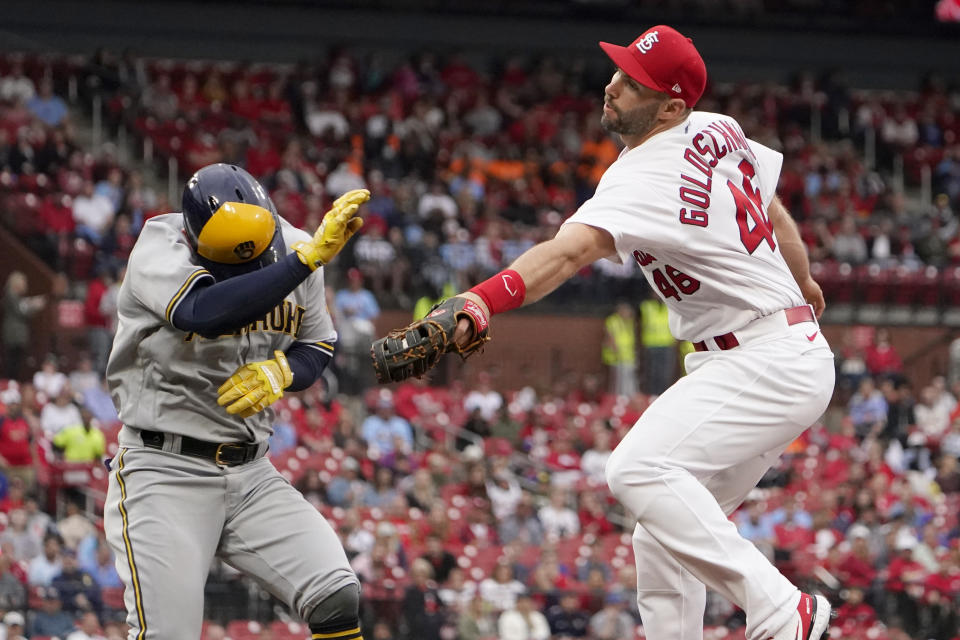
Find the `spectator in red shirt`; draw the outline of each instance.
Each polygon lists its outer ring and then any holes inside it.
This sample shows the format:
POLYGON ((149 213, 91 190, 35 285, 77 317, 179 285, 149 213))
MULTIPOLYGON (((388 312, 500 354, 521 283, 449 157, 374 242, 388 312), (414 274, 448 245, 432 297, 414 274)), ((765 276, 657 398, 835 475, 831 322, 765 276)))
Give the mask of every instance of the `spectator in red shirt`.
POLYGON ((202 131, 197 134, 190 136, 185 146, 186 168, 186 173, 193 173, 207 165, 223 161, 223 154, 221 149, 215 136, 208 132, 202 131))
POLYGON ((481 548, 493 546, 498 543, 498 534, 490 513, 487 509, 475 507, 465 511, 465 522, 460 531, 459 539, 462 544, 469 544, 481 548))
POLYGON ((104 373, 112 342, 111 323, 109 318, 101 312, 101 302, 104 295, 114 282, 114 275, 112 270, 107 264, 101 264, 97 269, 97 277, 89 282, 84 303, 84 320, 87 328, 88 340, 95 370, 104 373))
POLYGON ((592 533, 599 536, 614 532, 615 528, 607 517, 604 505, 601 502, 596 491, 587 490, 582 492, 579 497, 580 501, 578 515, 580 522, 582 533, 592 533))
POLYGON ((299 442, 315 453, 327 453, 334 443, 329 429, 324 418, 323 412, 317 406, 306 410, 300 418, 293 420, 299 442))
POLYGON ((927 570, 913 558, 913 549, 918 542, 907 531, 901 530, 896 539, 895 548, 896 554, 890 562, 885 572, 885 590, 894 596, 896 612, 904 622, 906 628, 916 628, 918 621, 918 603, 917 598, 923 594, 924 584, 927 577, 927 570))
POLYGON ((252 93, 249 83, 245 79, 241 78, 235 81, 232 87, 231 95, 227 107, 228 111, 251 122, 259 122, 262 112, 262 100, 252 93))
POLYGON ((446 389, 430 387, 427 378, 418 378, 414 377, 398 386, 394 394, 395 412, 412 423, 416 422, 424 416, 433 416, 444 410, 449 400, 446 389))
POLYGON ((572 486, 581 476, 581 457, 574 447, 573 434, 568 427, 558 430, 556 437, 544 461, 551 474, 551 480, 553 484, 563 486, 572 486))
POLYGON ((889 331, 881 327, 876 333, 874 343, 865 348, 865 361, 869 374, 876 376, 899 376, 902 372, 903 367, 901 358, 891 342, 889 331))
POLYGON ((815 542, 815 536, 812 530, 807 526, 798 522, 794 515, 794 511, 791 509, 785 512, 784 520, 774 526, 775 539, 775 550, 789 554, 799 549, 802 549, 815 542))
POLYGON ((292 114, 289 102, 286 99, 283 94, 284 85, 282 80, 275 80, 268 85, 267 96, 260 105, 260 113, 263 121, 281 130, 289 130, 292 126, 292 114))
POLYGON ((0 499, 0 512, 7 513, 15 509, 23 508, 25 494, 23 481, 19 478, 11 476, 6 496, 0 499))
POLYGON ((841 560, 836 570, 841 583, 849 587, 860 588, 866 590, 870 589, 877 574, 875 566, 875 559, 870 551, 868 541, 869 531, 864 525, 852 525, 848 531, 848 538, 850 542, 850 550, 841 560))
POLYGON ((198 112, 210 105, 208 102, 200 93, 199 86, 196 76, 189 74, 184 77, 178 93, 178 104, 181 113, 186 115, 192 112, 198 112))
POLYGON ((929 574, 924 583, 927 592, 936 591, 946 596, 960 594, 960 552, 954 551, 942 554, 937 572, 929 574))
POLYGON ((869 629, 876 621, 876 611, 864 601, 864 591, 858 587, 848 587, 845 601, 837 610, 837 617, 834 624, 845 631, 857 629, 869 629))
POLYGON ((51 194, 44 198, 41 203, 38 212, 39 220, 51 250, 55 249, 62 260, 69 244, 69 238, 74 231, 76 224, 73 217, 72 198, 65 194, 51 194))
POLYGON ((281 157, 276 147, 269 135, 261 134, 258 138, 257 144, 249 147, 246 153, 246 169, 253 175, 263 179, 275 173, 282 165, 281 157))
POLYGON ((0 394, 0 400, 6 407, 5 415, 0 416, 0 467, 7 476, 19 478, 25 486, 32 486, 35 474, 34 467, 36 460, 36 448, 32 435, 40 428, 35 417, 29 416, 22 411, 21 398, 19 391, 9 388, 0 394))
POLYGON ((458 532, 453 526, 447 512, 447 505, 442 501, 439 500, 433 504, 428 513, 426 518, 420 522, 418 529, 418 537, 424 540, 427 536, 434 535, 440 538, 446 546, 462 544, 458 537, 458 532))

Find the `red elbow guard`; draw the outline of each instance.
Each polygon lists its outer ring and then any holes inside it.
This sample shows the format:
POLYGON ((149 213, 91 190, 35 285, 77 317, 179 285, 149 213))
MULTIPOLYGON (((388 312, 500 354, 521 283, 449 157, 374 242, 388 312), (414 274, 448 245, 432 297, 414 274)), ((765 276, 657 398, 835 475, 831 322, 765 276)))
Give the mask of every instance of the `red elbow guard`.
POLYGON ((480 297, 485 303, 489 310, 491 315, 520 307, 524 302, 526 290, 524 281, 516 271, 508 269, 501 272, 469 290, 480 297))

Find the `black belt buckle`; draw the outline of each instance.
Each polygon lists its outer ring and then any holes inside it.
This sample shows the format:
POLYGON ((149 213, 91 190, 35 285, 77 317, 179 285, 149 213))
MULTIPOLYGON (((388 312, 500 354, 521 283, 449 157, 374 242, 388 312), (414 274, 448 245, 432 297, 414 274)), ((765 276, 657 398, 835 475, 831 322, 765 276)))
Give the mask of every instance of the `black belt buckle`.
POLYGON ((146 447, 162 450, 165 438, 163 433, 149 430, 141 430, 140 433, 141 440, 146 447))
POLYGON ((214 456, 214 460, 217 465, 224 466, 230 466, 247 462, 247 447, 241 444, 223 443, 217 446, 214 456), (237 450, 237 456, 229 455, 230 450, 237 450), (228 460, 223 458, 225 452, 232 459, 228 460))

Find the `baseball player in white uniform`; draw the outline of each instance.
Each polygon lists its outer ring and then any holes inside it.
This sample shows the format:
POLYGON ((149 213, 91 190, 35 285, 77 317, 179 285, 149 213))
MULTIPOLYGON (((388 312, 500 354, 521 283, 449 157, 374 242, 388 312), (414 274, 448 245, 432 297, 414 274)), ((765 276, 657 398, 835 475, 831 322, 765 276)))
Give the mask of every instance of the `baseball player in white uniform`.
POLYGON ((124 583, 130 640, 197 640, 202 628, 204 583, 215 556, 254 578, 309 623, 314 639, 359 640, 359 583, 331 526, 265 459, 273 415, 270 405, 286 391, 306 388, 316 380, 330 360, 337 335, 326 306, 321 266, 333 257, 363 222, 353 214, 370 195, 364 190, 351 191, 336 201, 313 238, 282 220, 262 186, 243 169, 219 163, 201 169, 186 183, 182 212, 162 215, 147 222, 133 249, 118 300, 119 325, 107 368, 107 380, 124 425, 119 435, 120 450, 112 461, 104 519, 107 538, 116 554, 118 572, 124 583))
POLYGON ((620 136, 626 148, 604 174, 593 197, 565 222, 554 239, 531 248, 507 269, 463 294, 487 313, 484 317, 463 316, 457 328, 457 343, 464 346, 491 315, 539 300, 583 267, 602 257, 618 262, 634 260, 669 307, 671 333, 696 345, 685 363, 688 374, 656 399, 614 451, 605 470, 611 491, 639 521, 633 538, 638 574, 638 600, 646 635, 653 640, 701 640, 706 584, 746 611, 748 640, 820 640, 829 625, 830 605, 825 598, 799 592, 727 519, 789 443, 823 414, 834 385, 833 355, 816 322, 825 305, 821 291, 810 275, 807 256, 793 220, 775 195, 782 155, 746 138, 738 123, 728 116, 692 110, 706 84, 706 68, 692 41, 666 25, 652 27, 627 47, 599 43, 617 67, 606 89, 602 125, 620 136))

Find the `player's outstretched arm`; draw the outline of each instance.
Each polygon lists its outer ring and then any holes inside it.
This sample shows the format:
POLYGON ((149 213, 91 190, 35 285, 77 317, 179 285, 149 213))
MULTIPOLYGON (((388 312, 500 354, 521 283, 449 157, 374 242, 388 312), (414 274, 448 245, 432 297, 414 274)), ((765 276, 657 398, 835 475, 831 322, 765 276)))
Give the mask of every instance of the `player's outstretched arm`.
POLYGON ((768 207, 768 214, 782 254, 806 301, 813 306, 815 314, 819 318, 825 308, 825 302, 821 288, 811 276, 808 254, 795 222, 778 197, 775 196, 768 207))
POLYGON ((516 259, 509 269, 518 273, 525 283, 526 295, 522 304, 528 305, 541 299, 553 291, 585 266, 616 253, 613 237, 606 230, 579 223, 572 223, 562 226, 554 238, 534 246, 516 259))
MULTIPOLYGON (((554 238, 534 246, 523 254, 505 271, 461 295, 479 304, 488 317, 503 310, 504 292, 508 295, 518 290, 517 283, 503 278, 516 274, 523 295, 521 300, 512 300, 507 304, 508 308, 528 305, 541 299, 553 291, 585 266, 616 253, 614 239, 606 230, 579 223, 570 223, 562 226, 554 238)), ((454 340, 459 344, 470 341, 473 327, 467 322, 461 320, 454 340)))
POLYGON ((444 354, 453 351, 464 357, 479 351, 488 339, 490 315, 535 302, 551 292, 580 269, 598 259, 615 254, 614 240, 608 232, 582 224, 563 225, 555 238, 531 248, 516 260, 510 267, 466 292, 443 301, 432 309, 425 317, 374 342, 371 347, 371 356, 377 379, 381 383, 399 382, 413 376, 422 376, 435 366, 444 354))

